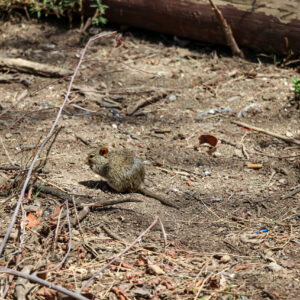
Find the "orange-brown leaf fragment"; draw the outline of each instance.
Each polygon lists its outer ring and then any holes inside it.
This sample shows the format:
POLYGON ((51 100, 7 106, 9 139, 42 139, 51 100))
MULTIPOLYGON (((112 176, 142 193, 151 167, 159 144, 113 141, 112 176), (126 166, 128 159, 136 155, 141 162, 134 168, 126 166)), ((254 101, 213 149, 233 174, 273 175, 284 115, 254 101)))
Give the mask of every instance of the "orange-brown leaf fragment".
POLYGON ((125 262, 122 262, 121 266, 122 264, 122 268, 123 267, 128 269, 135 270, 135 268, 129 264, 125 262))
POLYGON ((120 300, 130 300, 130 298, 126 295, 124 291, 117 287, 114 287, 111 289, 120 300))
POLYGON ((31 229, 31 228, 36 226, 40 224, 40 222, 34 214, 30 212, 26 217, 26 227, 27 229, 31 229))
POLYGON ((46 287, 42 287, 41 289, 37 291, 37 295, 39 295, 43 297, 48 300, 54 300, 56 299, 57 291, 54 290, 46 287))
POLYGON ((235 271, 238 271, 248 269, 249 266, 247 262, 245 265, 239 265, 235 267, 235 271))
POLYGON ((192 182, 190 181, 192 180, 187 180, 186 182, 188 186, 193 186, 192 182))

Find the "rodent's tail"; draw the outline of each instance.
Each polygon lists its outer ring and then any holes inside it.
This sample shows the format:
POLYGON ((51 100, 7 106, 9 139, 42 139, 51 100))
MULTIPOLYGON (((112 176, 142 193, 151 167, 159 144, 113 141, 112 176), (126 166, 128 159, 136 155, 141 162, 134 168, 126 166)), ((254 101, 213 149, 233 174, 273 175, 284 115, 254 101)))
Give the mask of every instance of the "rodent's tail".
POLYGON ((146 196, 153 198, 159 201, 163 204, 167 206, 169 206, 175 208, 179 208, 178 206, 174 204, 162 197, 147 189, 143 187, 139 187, 138 191, 145 195, 146 196))

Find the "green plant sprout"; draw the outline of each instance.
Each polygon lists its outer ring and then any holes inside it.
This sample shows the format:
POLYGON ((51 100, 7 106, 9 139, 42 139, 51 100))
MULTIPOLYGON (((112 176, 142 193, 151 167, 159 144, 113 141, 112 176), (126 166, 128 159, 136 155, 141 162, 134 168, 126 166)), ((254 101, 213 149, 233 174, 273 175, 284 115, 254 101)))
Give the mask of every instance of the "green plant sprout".
POLYGON ((300 81, 297 77, 293 77, 292 80, 293 87, 294 89, 294 93, 295 99, 298 99, 296 100, 300 99, 300 81))
MULTIPOLYGON (((72 14, 79 14, 83 21, 84 15, 83 4, 83 0, 0 0, 0 11, 5 11, 8 13, 15 9, 20 9, 25 10, 27 14, 29 13, 36 16, 39 20, 43 16, 47 17, 50 15, 54 15, 59 18, 67 15, 71 24, 72 18, 72 14)), ((102 0, 89 0, 89 7, 97 9, 92 19, 92 24, 99 25, 106 24, 107 20, 103 16, 108 6, 102 4, 102 0)))
POLYGON ((36 192, 33 196, 33 200, 36 200, 42 188, 42 183, 40 183, 37 188, 36 192))

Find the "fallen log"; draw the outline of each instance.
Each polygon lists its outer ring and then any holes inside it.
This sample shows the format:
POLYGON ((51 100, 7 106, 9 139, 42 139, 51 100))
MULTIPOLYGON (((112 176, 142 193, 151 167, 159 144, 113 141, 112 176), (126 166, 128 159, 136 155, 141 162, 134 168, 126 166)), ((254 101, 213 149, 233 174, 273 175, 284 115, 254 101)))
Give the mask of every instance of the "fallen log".
MULTIPOLYGON (((110 7, 106 11, 105 16, 109 21, 121 24, 125 24, 141 28, 201 41, 219 44, 226 44, 226 39, 222 29, 218 22, 209 2, 205 0, 105 0, 102 2, 110 7)), ((249 0, 242 1, 238 0, 216 0, 215 3, 221 11, 231 28, 238 45, 258 50, 287 54, 291 51, 300 55, 300 0, 289 0, 285 1, 279 0, 259 0, 255 1, 249 0)))

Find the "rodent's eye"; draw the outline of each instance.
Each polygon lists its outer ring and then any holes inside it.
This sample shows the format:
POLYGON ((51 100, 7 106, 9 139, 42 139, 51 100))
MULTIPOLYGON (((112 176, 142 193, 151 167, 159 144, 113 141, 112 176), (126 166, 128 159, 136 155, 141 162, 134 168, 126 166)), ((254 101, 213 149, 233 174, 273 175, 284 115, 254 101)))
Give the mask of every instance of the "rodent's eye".
POLYGON ((104 147, 103 147, 99 149, 99 154, 102 156, 106 157, 108 154, 108 150, 109 152, 108 148, 104 147))

